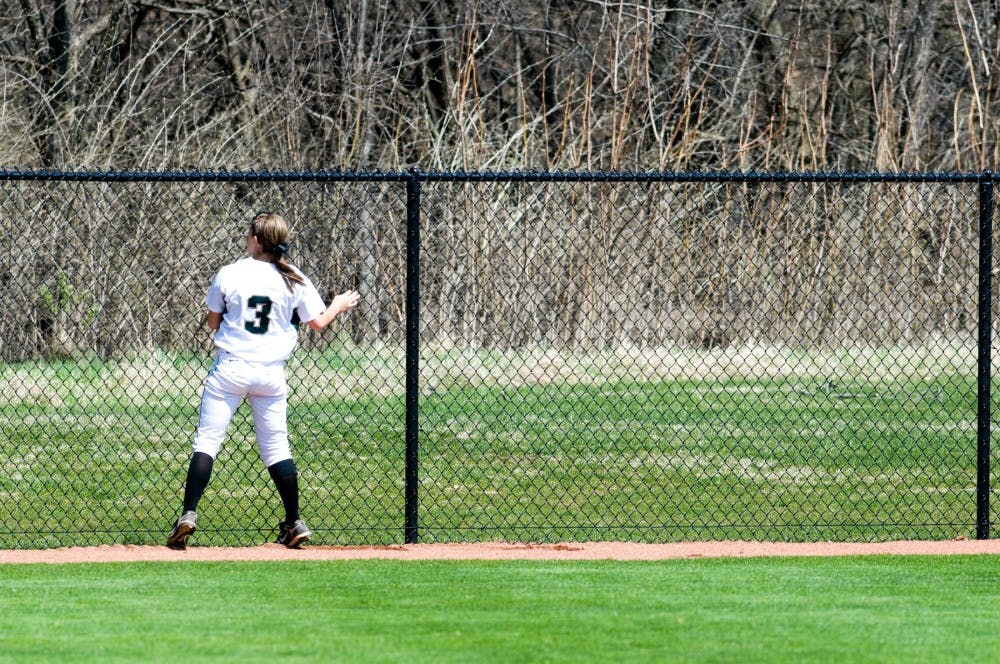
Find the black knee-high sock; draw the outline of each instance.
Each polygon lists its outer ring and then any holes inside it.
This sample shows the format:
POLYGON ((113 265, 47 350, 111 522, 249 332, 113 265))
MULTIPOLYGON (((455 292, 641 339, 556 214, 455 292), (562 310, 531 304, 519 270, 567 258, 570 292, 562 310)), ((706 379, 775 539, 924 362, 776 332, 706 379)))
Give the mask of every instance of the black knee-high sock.
POLYGON ((214 461, 213 457, 205 453, 194 452, 189 465, 184 495, 184 511, 196 511, 198 503, 202 496, 209 481, 214 461))
POLYGON ((299 518, 299 499, 297 479, 297 469, 292 458, 274 464, 267 469, 277 489, 285 510, 285 521, 291 523, 299 518))

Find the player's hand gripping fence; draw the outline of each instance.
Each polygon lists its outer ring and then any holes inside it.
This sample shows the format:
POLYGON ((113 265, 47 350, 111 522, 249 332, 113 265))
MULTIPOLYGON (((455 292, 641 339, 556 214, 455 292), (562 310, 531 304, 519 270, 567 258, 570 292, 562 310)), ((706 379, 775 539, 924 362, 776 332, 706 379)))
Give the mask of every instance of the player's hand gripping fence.
MULTIPOLYGON (((293 225, 291 256, 326 294, 356 288, 364 302, 320 336, 305 329, 288 369, 290 438, 301 474, 303 512, 318 544, 480 540, 892 539, 974 537, 988 529, 988 429, 989 343, 978 349, 980 304, 979 258, 991 214, 981 215, 985 178, 972 176, 512 174, 7 174, 0 185, 0 222, 6 245, 0 270, 4 301, 0 351, 0 548, 127 542, 161 544, 177 512, 211 344, 204 322, 203 295, 216 268, 240 255, 247 221, 257 209, 279 210, 293 225), (406 399, 407 368, 419 392, 406 399)), ((244 406, 235 419, 199 511, 198 543, 237 545, 271 540, 281 507, 255 449, 249 411, 244 406)))

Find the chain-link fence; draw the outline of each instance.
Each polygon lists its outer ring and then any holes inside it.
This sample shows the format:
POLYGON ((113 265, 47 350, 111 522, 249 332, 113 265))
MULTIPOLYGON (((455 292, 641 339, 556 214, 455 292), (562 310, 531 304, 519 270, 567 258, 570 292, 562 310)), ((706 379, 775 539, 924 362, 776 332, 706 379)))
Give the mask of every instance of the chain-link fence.
MULTIPOLYGON (((304 329, 288 367, 290 438, 301 476, 302 507, 317 544, 387 544, 405 541, 774 539, 787 541, 986 537, 992 521, 989 447, 993 177, 986 175, 740 174, 450 174, 413 172, 390 174, 296 173, 0 173, 0 222, 5 246, 0 275, 5 301, 0 339, 0 548, 163 541, 179 507, 203 381, 213 357, 203 297, 214 272, 242 255, 248 220, 260 209, 276 210, 292 222, 292 259, 328 297, 349 287, 362 291, 362 303, 321 335, 304 329)), ((233 422, 200 507, 197 543, 237 545, 273 539, 281 504, 256 451, 248 407, 233 422)))

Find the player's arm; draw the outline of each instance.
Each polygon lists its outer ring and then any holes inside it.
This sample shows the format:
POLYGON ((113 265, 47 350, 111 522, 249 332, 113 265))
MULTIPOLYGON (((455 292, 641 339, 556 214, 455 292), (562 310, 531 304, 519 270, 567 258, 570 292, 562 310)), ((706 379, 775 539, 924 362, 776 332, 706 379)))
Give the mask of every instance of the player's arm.
POLYGON ((211 330, 216 331, 220 328, 226 306, 223 283, 223 275, 224 269, 217 273, 208 290, 205 301, 207 312, 206 324, 211 330))
POLYGON ((336 316, 347 311, 357 305, 360 299, 360 294, 356 291, 351 290, 338 295, 334 298, 328 307, 319 315, 308 322, 310 329, 319 332, 326 328, 336 316))

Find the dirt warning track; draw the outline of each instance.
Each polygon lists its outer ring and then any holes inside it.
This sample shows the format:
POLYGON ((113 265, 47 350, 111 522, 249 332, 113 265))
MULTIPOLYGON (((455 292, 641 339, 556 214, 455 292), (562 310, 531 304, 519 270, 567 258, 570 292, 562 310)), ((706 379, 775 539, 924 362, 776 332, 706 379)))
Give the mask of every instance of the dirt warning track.
POLYGON ((953 540, 949 541, 899 541, 876 543, 792 543, 736 541, 655 544, 616 542, 598 542, 539 544, 506 542, 413 544, 393 546, 308 546, 292 551, 276 543, 250 547, 207 547, 192 546, 181 552, 162 546, 136 545, 111 545, 33 550, 0 550, 0 564, 133 562, 152 561, 244 561, 386 559, 403 560, 654 560, 686 558, 793 556, 926 555, 951 555, 1000 554, 1000 540, 953 540))

